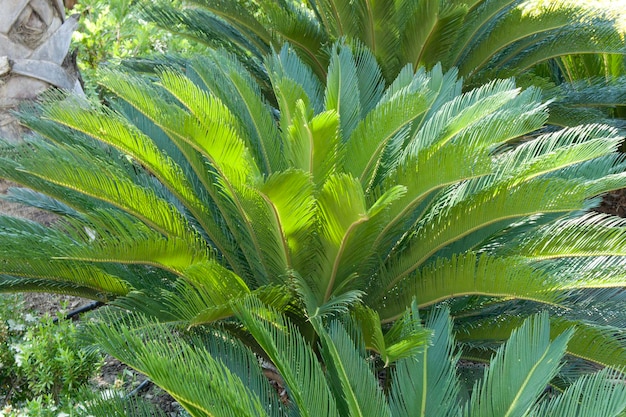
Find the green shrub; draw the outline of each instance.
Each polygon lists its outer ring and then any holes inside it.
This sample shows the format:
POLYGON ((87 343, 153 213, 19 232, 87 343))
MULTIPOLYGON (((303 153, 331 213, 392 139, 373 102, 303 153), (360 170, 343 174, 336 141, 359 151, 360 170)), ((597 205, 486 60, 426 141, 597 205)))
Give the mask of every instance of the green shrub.
POLYGON ((69 395, 88 382, 91 377, 98 371, 101 364, 100 355, 94 351, 88 351, 82 348, 77 336, 77 327, 71 322, 60 317, 55 325, 51 316, 45 316, 40 322, 27 330, 23 342, 16 347, 18 352, 16 358, 20 373, 32 396, 39 396, 49 394, 56 400, 63 396, 69 395))
MULTIPOLYGON (((97 0, 81 0, 72 11, 81 14, 78 30, 73 35, 72 47, 77 51, 77 62, 85 83, 85 90, 89 93, 94 93, 97 89, 95 69, 102 65, 119 60, 169 51, 183 54, 194 49, 194 43, 182 37, 178 37, 160 30, 153 24, 141 19, 139 4, 131 0, 114 0, 105 2, 97 0)), ((171 2, 173 7, 181 7, 181 2, 177 0, 171 2)))
POLYGON ((77 393, 88 384, 89 379, 99 370, 102 360, 100 352, 83 350, 78 337, 78 327, 71 321, 65 320, 60 314, 56 323, 51 316, 45 316, 38 321, 34 316, 25 311, 20 297, 16 295, 3 295, 0 299, 0 373, 0 398, 6 403, 23 409, 7 407, 2 415, 47 416, 49 412, 56 416, 59 410, 70 407, 73 402, 70 398, 76 397, 77 393))
POLYGON ((16 294, 3 294, 0 298, 0 341, 0 397, 6 401, 10 398, 19 401, 26 398, 25 388, 19 383, 20 379, 19 369, 16 365, 15 358, 15 345, 22 340, 28 324, 34 320, 33 316, 24 314, 22 306, 22 300, 20 296, 16 294))

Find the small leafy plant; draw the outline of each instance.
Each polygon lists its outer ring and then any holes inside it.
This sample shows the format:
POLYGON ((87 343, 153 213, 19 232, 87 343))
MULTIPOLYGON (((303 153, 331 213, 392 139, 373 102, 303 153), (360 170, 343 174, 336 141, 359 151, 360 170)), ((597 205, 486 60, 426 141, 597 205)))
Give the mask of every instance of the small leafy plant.
POLYGON ((33 396, 44 395, 50 393, 56 401, 62 396, 67 396, 80 387, 86 384, 89 380, 98 370, 101 364, 99 353, 81 348, 77 333, 77 327, 71 322, 60 317, 55 325, 51 316, 45 316, 39 323, 28 329, 25 335, 24 342, 18 345, 17 364, 21 369, 21 373, 25 382, 33 396))
MULTIPOLYGON (((64 319, 60 313, 57 322, 48 314, 35 323, 35 318, 24 312, 17 296, 0 298, 0 309, 3 319, 0 323, 0 395, 6 404, 24 407, 24 410, 30 410, 26 415, 44 415, 41 410, 53 407, 58 411, 73 402, 68 398, 73 397, 79 390, 87 385, 90 378, 96 374, 102 363, 101 353, 93 350, 89 351, 82 348, 78 336, 78 328, 73 322, 64 319)), ((4 415, 18 415, 9 407, 4 415)))
POLYGON ((19 369, 16 364, 15 357, 15 345, 23 340, 24 335, 26 328, 30 321, 35 319, 30 315, 25 315, 22 308, 22 300, 20 296, 16 294, 7 294, 0 297, 0 340, 0 395, 5 402, 12 398, 18 401, 25 398, 24 387, 17 382, 20 380, 19 369))

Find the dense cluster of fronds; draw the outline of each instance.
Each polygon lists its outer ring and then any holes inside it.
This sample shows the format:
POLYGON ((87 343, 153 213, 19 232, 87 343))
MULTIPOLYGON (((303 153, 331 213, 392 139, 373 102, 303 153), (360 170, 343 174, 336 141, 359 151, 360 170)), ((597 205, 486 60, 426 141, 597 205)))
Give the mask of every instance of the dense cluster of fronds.
POLYGON ((540 132, 548 114, 535 89, 519 90, 511 80, 498 80, 464 93, 455 71, 403 69, 388 87, 380 67, 368 50, 334 46, 324 85, 288 46, 265 62, 279 108, 269 106, 253 78, 234 57, 216 51, 191 63, 185 74, 164 68, 155 80, 117 72, 103 73, 102 82, 116 98, 108 108, 74 99, 52 100, 23 121, 38 134, 20 144, 4 148, 0 175, 29 188, 13 188, 10 199, 56 212, 62 219, 51 227, 2 216, 0 234, 0 289, 7 291, 39 290, 70 293, 105 301, 163 319, 197 326, 232 316, 231 301, 252 292, 279 310, 294 311, 297 290, 320 312, 339 310, 360 300, 375 311, 384 324, 396 320, 415 297, 421 309, 447 300, 468 344, 500 340, 527 315, 547 307, 557 327, 579 327, 568 347, 570 354, 616 367, 625 364, 623 293, 626 246, 626 223, 618 218, 588 212, 601 193, 625 186, 624 160, 615 150, 622 138, 613 127, 594 125, 540 132))

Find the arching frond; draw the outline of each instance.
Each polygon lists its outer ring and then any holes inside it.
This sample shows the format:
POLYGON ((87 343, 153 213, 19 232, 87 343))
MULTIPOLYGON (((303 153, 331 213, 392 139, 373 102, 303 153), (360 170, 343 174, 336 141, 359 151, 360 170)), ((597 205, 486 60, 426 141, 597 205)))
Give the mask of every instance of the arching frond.
POLYGON ((215 337, 210 339, 209 346, 201 338, 195 337, 185 341, 168 327, 138 316, 128 317, 122 320, 109 314, 104 322, 91 326, 91 332, 100 342, 104 350, 145 374, 153 381, 165 389, 187 410, 194 415, 238 416, 277 416, 282 414, 280 404, 269 395, 272 389, 256 364, 256 358, 240 343, 215 337))
POLYGON ((237 315, 277 368, 285 382, 290 397, 297 406, 303 416, 315 416, 319 415, 338 416, 337 404, 323 375, 323 371, 312 350, 293 325, 280 316, 277 312, 267 308, 253 299, 248 300, 235 308, 237 315))
MULTIPOLYGON (((392 378, 390 396, 390 405, 393 416, 406 417, 412 416, 416 413, 423 415, 435 415, 445 417, 451 417, 457 415, 460 403, 460 394, 461 388, 459 379, 456 373, 456 365, 459 359, 459 354, 455 352, 455 346, 452 331, 452 322, 446 309, 440 309, 429 317, 425 326, 433 330, 433 338, 431 344, 426 346, 423 351, 412 358, 403 359, 397 363, 392 378)), ((417 316, 416 306, 412 305, 412 315, 417 316)))
POLYGON ((322 353, 328 366, 329 379, 336 384, 335 390, 343 394, 340 398, 342 410, 342 415, 361 416, 376 416, 380 417, 392 415, 384 396, 383 392, 360 350, 360 346, 355 346, 355 342, 342 325, 335 321, 330 324, 327 332, 321 325, 318 318, 313 321, 321 340, 322 348, 322 353))
POLYGON ((594 416, 614 416, 624 409, 625 386, 614 381, 622 376, 618 371, 606 369, 591 375, 583 376, 566 389, 564 393, 544 403, 537 407, 536 416, 543 417, 560 415, 594 416))
POLYGON ((571 331, 564 332, 551 341, 549 321, 547 313, 533 318, 525 322, 520 328, 513 332, 505 345, 500 348, 491 362, 490 367, 485 370, 483 379, 475 385, 471 401, 468 407, 464 409, 464 415, 480 416, 503 415, 524 415, 534 404, 536 398, 541 394, 545 387, 556 374, 560 366, 559 359, 563 356, 568 341, 572 335, 571 331))

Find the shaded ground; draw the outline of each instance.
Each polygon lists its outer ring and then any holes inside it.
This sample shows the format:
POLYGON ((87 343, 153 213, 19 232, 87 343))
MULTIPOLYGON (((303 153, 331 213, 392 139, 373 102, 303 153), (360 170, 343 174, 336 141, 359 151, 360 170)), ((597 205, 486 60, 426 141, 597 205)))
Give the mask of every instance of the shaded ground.
POLYGON ((611 192, 604 196, 601 206, 596 210, 605 213, 612 214, 616 215, 620 217, 626 217, 626 189, 622 189, 615 191, 611 192))

